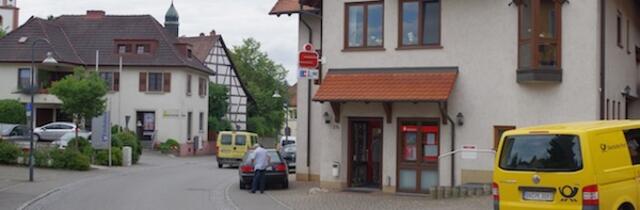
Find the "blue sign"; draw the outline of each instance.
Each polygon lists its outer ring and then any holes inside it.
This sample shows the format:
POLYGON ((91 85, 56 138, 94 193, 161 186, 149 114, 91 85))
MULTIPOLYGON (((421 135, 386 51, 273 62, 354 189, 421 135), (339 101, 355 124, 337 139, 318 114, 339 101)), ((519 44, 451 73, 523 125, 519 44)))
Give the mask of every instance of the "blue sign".
POLYGON ((31 103, 27 103, 26 106, 26 110, 30 112, 32 111, 32 104, 31 103))

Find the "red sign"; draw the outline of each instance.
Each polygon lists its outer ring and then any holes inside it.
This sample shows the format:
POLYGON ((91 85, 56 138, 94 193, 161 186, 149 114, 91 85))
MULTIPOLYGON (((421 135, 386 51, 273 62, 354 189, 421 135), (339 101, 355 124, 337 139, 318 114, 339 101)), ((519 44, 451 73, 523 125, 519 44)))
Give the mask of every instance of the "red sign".
POLYGON ((299 67, 301 68, 310 69, 314 69, 318 67, 319 63, 319 57, 318 53, 314 51, 313 45, 309 44, 305 44, 304 49, 304 50, 299 53, 299 67))

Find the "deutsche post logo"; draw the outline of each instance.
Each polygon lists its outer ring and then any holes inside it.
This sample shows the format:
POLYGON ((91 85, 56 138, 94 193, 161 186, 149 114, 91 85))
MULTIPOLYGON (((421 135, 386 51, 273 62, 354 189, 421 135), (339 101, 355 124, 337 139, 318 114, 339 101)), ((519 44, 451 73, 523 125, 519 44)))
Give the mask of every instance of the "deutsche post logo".
POLYGON ((568 185, 564 185, 566 186, 560 187, 558 189, 559 193, 564 197, 560 200, 563 202, 569 202, 567 201, 573 202, 577 202, 577 200, 575 197, 577 194, 579 190, 577 187, 572 187, 568 185))

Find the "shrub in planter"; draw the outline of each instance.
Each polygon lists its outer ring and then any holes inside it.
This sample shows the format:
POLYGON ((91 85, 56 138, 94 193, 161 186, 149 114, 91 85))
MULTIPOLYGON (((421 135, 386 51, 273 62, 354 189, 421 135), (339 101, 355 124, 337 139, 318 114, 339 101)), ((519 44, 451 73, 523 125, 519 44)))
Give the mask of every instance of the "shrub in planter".
POLYGON ((21 156, 22 151, 15 145, 11 143, 5 142, 0 141, 0 163, 7 164, 12 164, 16 163, 18 157, 21 156))
MULTIPOLYGON (((37 149, 39 150, 35 150, 34 156, 35 162, 34 161, 35 166, 40 167, 51 167, 49 164, 51 150, 47 149, 37 149)), ((28 166, 28 155, 27 153, 27 157, 26 161, 28 166)))
MULTIPOLYGON (((100 150, 96 152, 95 163, 99 165, 103 165, 108 166, 109 162, 109 156, 108 150, 100 150)), ((112 165, 114 166, 118 166, 122 165, 122 152, 120 148, 113 147, 111 153, 112 151, 112 165)))
POLYGON ((53 162, 51 166, 53 168, 59 169, 63 169, 66 167, 66 163, 65 150, 55 149, 54 149, 49 152, 49 154, 50 158, 54 161, 53 162))
POLYGON ((64 153, 64 157, 66 160, 65 167, 63 168, 68 169, 81 171, 85 171, 90 169, 90 158, 77 151, 73 150, 65 150, 64 153))
POLYGON ((161 152, 167 154, 165 153, 170 153, 174 151, 179 151, 179 144, 176 140, 172 139, 168 139, 167 141, 161 144, 160 145, 159 147, 161 152))
POLYGON ((121 133, 117 133, 114 137, 114 139, 119 139, 117 140, 121 141, 123 146, 128 146, 132 148, 132 161, 135 165, 138 161, 142 152, 142 147, 140 142, 135 134, 131 132, 119 132, 121 133))

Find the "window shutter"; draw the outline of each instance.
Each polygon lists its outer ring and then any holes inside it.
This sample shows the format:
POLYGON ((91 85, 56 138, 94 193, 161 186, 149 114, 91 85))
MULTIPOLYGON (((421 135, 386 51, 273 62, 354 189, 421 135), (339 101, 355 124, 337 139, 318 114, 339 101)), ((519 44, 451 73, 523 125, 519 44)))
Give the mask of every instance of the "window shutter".
POLYGON ((171 73, 164 73, 163 78, 164 82, 163 83, 163 91, 167 93, 171 92, 171 73))
POLYGON ((203 88, 203 97, 206 97, 207 95, 207 90, 208 90, 207 86, 208 84, 208 80, 204 78, 202 78, 203 88))
POLYGON ((113 81, 114 79, 113 84, 113 91, 119 91, 120 79, 120 74, 119 72, 115 72, 114 74, 113 81))
POLYGON ((142 92, 146 92, 147 90, 147 73, 145 72, 140 72, 139 75, 139 91, 142 92))

